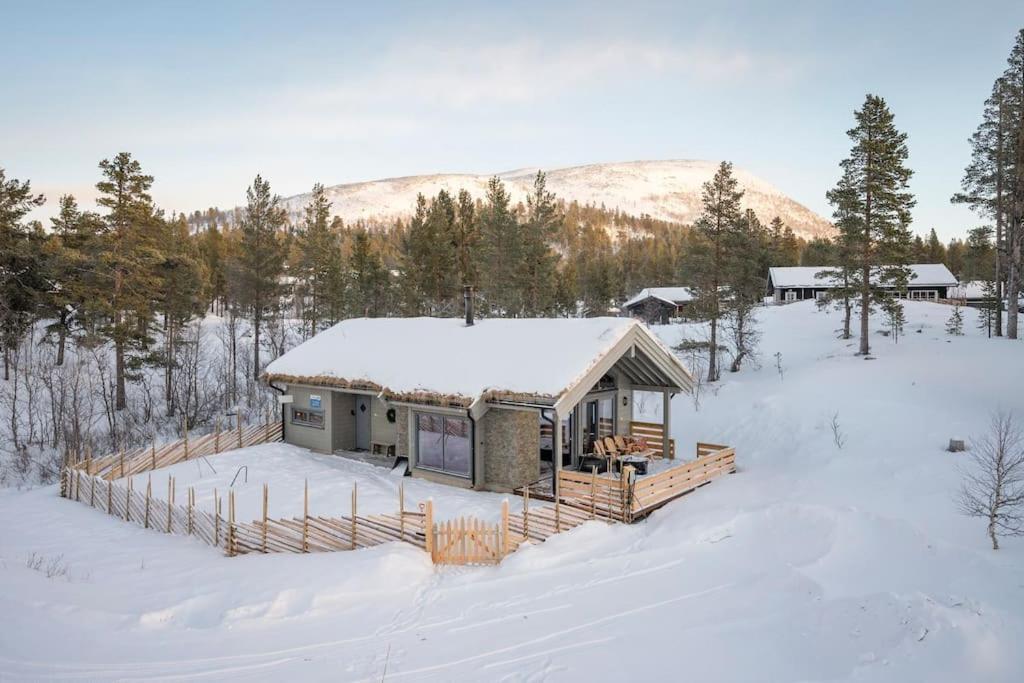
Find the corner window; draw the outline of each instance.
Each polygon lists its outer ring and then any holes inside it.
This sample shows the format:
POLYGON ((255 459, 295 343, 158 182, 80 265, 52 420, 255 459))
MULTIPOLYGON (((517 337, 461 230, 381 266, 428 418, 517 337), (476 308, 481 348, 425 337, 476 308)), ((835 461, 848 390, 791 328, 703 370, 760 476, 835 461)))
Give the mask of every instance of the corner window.
POLYGON ((785 302, 792 302, 797 300, 797 292, 791 289, 785 291, 785 302))
POLYGON ((435 470, 461 477, 469 477, 472 458, 472 428, 468 419, 427 413, 417 413, 416 420, 417 467, 435 470))
POLYGON ((320 429, 324 429, 324 412, 320 410, 297 408, 293 406, 291 410, 291 423, 296 425, 320 429))

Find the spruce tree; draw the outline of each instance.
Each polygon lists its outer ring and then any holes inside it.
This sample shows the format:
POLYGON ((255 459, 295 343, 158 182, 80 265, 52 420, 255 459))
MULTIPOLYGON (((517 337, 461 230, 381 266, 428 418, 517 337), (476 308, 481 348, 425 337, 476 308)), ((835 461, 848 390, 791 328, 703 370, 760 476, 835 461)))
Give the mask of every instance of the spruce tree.
POLYGON ((527 198, 527 209, 524 223, 521 228, 521 255, 517 276, 523 304, 522 313, 527 316, 536 316, 550 313, 554 302, 557 255, 551 248, 550 244, 560 229, 562 218, 555 201, 555 195, 547 190, 545 174, 539 170, 534 179, 533 190, 527 198))
POLYGON ((963 316, 961 311, 961 307, 959 304, 955 304, 946 325, 946 331, 948 335, 955 336, 963 336, 963 316))
POLYGON ((908 154, 905 134, 895 128, 893 116, 883 98, 868 94, 861 109, 855 112, 856 126, 847 132, 853 143, 849 156, 840 163, 844 175, 837 187, 828 193, 828 199, 836 210, 838 227, 847 250, 844 256, 853 287, 857 289, 860 318, 860 336, 859 355, 870 354, 870 314, 873 304, 882 302, 883 287, 905 285, 911 275, 907 264, 912 239, 908 229, 911 220, 910 211, 915 202, 907 187, 912 173, 905 165, 908 154), (838 214, 848 219, 839 221, 838 214))
POLYGON ((286 215, 277 195, 272 194, 269 182, 257 175, 252 184, 247 190, 247 205, 243 211, 237 252, 234 256, 231 268, 233 297, 250 316, 254 340, 253 355, 253 378, 258 379, 262 368, 260 359, 261 335, 267 318, 275 313, 280 303, 281 279, 284 269, 286 255, 281 232, 286 223, 286 215))
POLYGON ((485 199, 480 214, 480 239, 481 261, 480 275, 482 294, 487 306, 494 314, 502 316, 516 316, 522 309, 522 296, 517 286, 519 282, 517 276, 520 261, 522 257, 522 241, 520 237, 520 227, 507 190, 499 178, 494 177, 489 180, 485 199))
POLYGON ((327 198, 324 186, 318 182, 313 188, 300 229, 295 236, 294 246, 296 251, 293 272, 298 281, 297 294, 301 299, 303 322, 307 324, 310 337, 320 331, 323 322, 330 317, 330 282, 336 277, 331 273, 341 259, 341 246, 340 235, 332 226, 330 220, 330 203, 327 198))
POLYGON ((10 354, 16 348, 36 317, 46 285, 41 247, 43 239, 41 231, 25 223, 24 219, 31 210, 43 204, 46 198, 40 194, 33 194, 30 181, 20 181, 14 178, 7 179, 4 169, 0 167, 0 342, 3 348, 5 381, 10 378, 10 354))

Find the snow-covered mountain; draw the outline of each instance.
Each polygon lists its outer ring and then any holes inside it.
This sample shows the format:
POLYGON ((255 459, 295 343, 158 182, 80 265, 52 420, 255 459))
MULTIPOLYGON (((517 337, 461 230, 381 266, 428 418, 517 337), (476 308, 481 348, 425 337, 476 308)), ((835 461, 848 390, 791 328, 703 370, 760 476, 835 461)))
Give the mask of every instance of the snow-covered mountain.
MULTIPOLYGON (((717 168, 718 162, 698 160, 667 160, 596 164, 558 169, 546 169, 549 189, 561 198, 620 210, 633 215, 648 214, 657 219, 686 223, 694 221, 700 213, 701 185, 711 178, 717 168)), ((524 200, 531 187, 537 169, 521 169, 497 174, 442 174, 404 177, 332 186, 327 189, 333 213, 347 222, 363 219, 387 220, 411 215, 417 194, 422 193, 429 198, 443 189, 453 193, 465 188, 477 199, 484 196, 488 179, 496 175, 504 181, 515 202, 524 200)), ((752 208, 765 223, 778 215, 799 235, 808 238, 832 234, 834 229, 828 221, 765 181, 742 169, 736 167, 735 174, 744 192, 744 207, 752 208)), ((308 200, 308 193, 286 199, 287 209, 298 217, 308 200)))

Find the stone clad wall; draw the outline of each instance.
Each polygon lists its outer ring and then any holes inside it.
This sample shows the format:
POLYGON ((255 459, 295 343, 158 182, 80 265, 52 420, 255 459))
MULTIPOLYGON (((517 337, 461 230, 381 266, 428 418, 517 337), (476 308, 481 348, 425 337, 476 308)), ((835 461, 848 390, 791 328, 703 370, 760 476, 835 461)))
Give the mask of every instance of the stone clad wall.
POLYGON ((484 459, 484 488, 497 491, 508 491, 537 480, 539 476, 539 419, 537 411, 491 408, 479 421, 477 426, 483 430, 482 440, 483 452, 476 454, 484 459))

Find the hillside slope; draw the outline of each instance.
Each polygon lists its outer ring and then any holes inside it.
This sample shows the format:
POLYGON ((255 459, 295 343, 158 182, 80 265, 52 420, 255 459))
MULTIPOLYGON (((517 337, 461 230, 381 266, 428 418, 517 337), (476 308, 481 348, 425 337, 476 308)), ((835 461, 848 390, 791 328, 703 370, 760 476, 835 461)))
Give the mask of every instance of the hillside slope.
MULTIPOLYGON (((699 215, 701 203, 701 187, 715 172, 717 162, 694 160, 671 160, 597 164, 558 169, 546 169, 549 189, 562 198, 620 210, 633 215, 647 214, 661 220, 690 223, 699 215)), ((453 193, 466 188, 476 199, 484 196, 490 175, 443 174, 406 177, 332 186, 327 189, 333 213, 347 222, 363 219, 385 220, 408 216, 413 210, 418 193, 431 197, 443 189, 453 193)), ((739 167, 734 172, 745 193, 744 202, 766 223, 778 214, 799 235, 808 238, 832 234, 833 228, 829 222, 766 182, 739 167)), ((522 169, 496 174, 505 182, 515 201, 523 201, 530 190, 537 169, 522 169)), ((308 194, 287 198, 286 205, 291 214, 298 216, 308 201, 308 194)))
MULTIPOLYGON (((1022 343, 984 338, 974 327, 975 311, 967 311, 966 337, 948 337, 943 330, 949 307, 908 301, 906 335, 897 342, 875 333, 873 361, 856 357, 856 343, 835 338, 839 317, 808 302, 760 310, 762 365, 724 376, 718 388, 704 392, 699 411, 688 395, 674 398, 673 434, 686 456, 697 439, 735 445, 739 471, 676 501, 634 526, 589 524, 513 554, 496 568, 433 568, 424 553, 402 544, 349 553, 224 558, 198 542, 146 531, 58 497, 54 487, 0 491, 0 515, 10 522, 0 537, 0 679, 79 678, 87 679, 196 678, 223 680, 399 680, 1018 681, 1024 665, 1024 539, 1007 539, 999 553, 989 549, 983 522, 958 514, 955 498, 966 456, 942 450, 950 437, 968 438, 983 431, 993 408, 1015 409, 1024 420, 1022 343), (47 577, 45 567, 58 554, 67 574, 47 577), (841 449, 833 441, 833 418, 846 438, 841 449), (40 570, 28 567, 33 557, 45 558, 40 570)), ((663 326, 655 331, 669 343, 703 334, 699 326, 663 326)), ((316 501, 317 510, 345 510, 341 493, 316 501)), ((366 484, 393 496, 395 483, 383 475, 366 484)), ((451 509, 472 493, 459 491, 437 505, 451 509)), ((238 458, 254 464, 263 452, 256 447, 238 458)), ((271 483, 272 502, 284 485, 271 483)))

